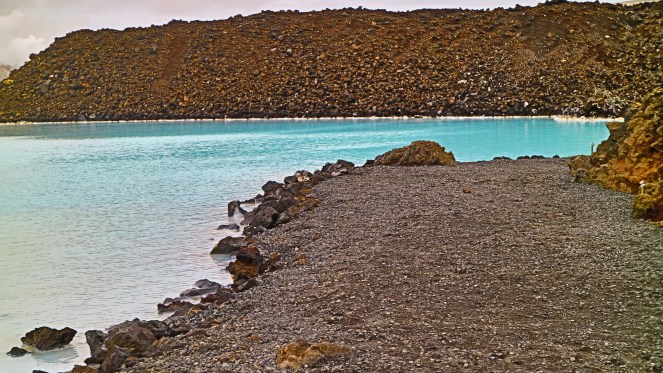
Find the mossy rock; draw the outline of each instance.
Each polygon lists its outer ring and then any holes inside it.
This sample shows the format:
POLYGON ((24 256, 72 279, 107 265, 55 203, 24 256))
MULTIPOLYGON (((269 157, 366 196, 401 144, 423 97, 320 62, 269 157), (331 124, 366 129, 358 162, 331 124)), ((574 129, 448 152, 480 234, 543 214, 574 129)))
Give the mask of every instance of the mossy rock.
POLYGON ((413 141, 410 145, 400 148, 394 149, 384 154, 377 157, 375 161, 375 165, 419 166, 430 165, 450 165, 455 163, 455 158, 452 152, 446 152, 444 147, 433 141, 413 141))
POLYGON ((657 215, 657 211, 659 214, 663 208, 658 200, 654 197, 650 195, 645 194, 641 194, 635 197, 633 202, 633 206, 632 217, 639 219, 652 219, 657 215))

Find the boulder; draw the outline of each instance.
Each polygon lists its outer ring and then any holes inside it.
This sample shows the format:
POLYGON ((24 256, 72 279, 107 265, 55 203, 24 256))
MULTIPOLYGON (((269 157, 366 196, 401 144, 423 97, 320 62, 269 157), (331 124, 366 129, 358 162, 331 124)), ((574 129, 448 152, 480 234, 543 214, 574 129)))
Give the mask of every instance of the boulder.
POLYGON ((72 373, 97 373, 98 371, 99 370, 93 367, 89 366, 87 366, 75 365, 71 372, 72 373))
POLYGON ((246 247, 249 243, 245 238, 241 237, 235 237, 227 236, 219 241, 212 250, 209 254, 215 255, 219 254, 226 255, 233 255, 242 248, 246 247))
MULTIPOLYGON (((128 351, 131 355, 140 357, 147 355, 152 347, 155 340, 157 339, 153 332, 139 321, 127 321, 111 327, 105 340, 104 345, 108 351, 104 364, 108 359, 108 355, 112 354, 113 349, 119 348, 124 351, 128 351)), ((125 353, 121 351, 121 356, 125 353)))
POLYGON ((230 263, 227 268, 235 281, 243 279, 248 279, 256 277, 260 274, 264 259, 257 247, 253 246, 249 246, 240 250, 237 254, 236 261, 230 263))
POLYGON ((255 212, 255 214, 250 223, 244 230, 244 235, 249 236, 257 234, 262 232, 274 226, 274 225, 278 218, 279 213, 272 207, 262 204, 255 212))
POLYGON ((204 288, 221 287, 222 285, 216 282, 206 279, 202 279, 195 282, 194 285, 199 288, 204 288))
POLYGON ((124 348, 116 346, 112 346, 109 351, 106 357, 101 365, 99 369, 99 373, 113 373, 119 371, 124 363, 131 355, 131 353, 129 349, 124 348))
POLYGON ((39 327, 28 333, 20 339, 24 344, 35 348, 39 350, 44 351, 60 348, 65 346, 71 342, 77 332, 76 330, 66 327, 63 329, 59 330, 47 327, 39 327))
POLYGON ((241 202, 239 200, 235 200, 228 203, 228 216, 230 217, 234 216, 234 215, 236 211, 240 206, 241 202))
POLYGON ((240 229, 240 225, 232 223, 230 224, 223 224, 218 226, 217 229, 218 230, 223 230, 223 229, 235 231, 239 231, 240 229))
POLYGON ((284 187, 284 184, 276 182, 277 181, 269 181, 261 187, 264 192, 263 199, 273 198, 277 195, 278 191, 284 187))
POLYGON ((347 347, 338 344, 326 343, 325 342, 313 344, 303 341, 299 341, 282 346, 277 352, 275 361, 277 368, 285 370, 288 369, 297 371, 305 366, 311 368, 320 362, 325 359, 340 357, 350 354, 351 350, 347 347))
POLYGON ((251 204, 260 203, 263 201, 263 197, 261 194, 257 194, 254 198, 248 199, 241 202, 243 204, 251 204))
POLYGON ((218 289, 215 287, 211 287, 209 288, 194 288, 186 290, 180 293, 181 298, 182 297, 198 297, 206 294, 213 293, 218 289))
POLYGON ((219 288, 215 293, 207 295, 201 299, 201 303, 205 304, 208 303, 212 303, 218 305, 222 304, 228 301, 234 297, 234 293, 230 289, 224 288, 219 288))
POLYGON ((233 285, 234 290, 239 293, 240 292, 246 291, 262 284, 262 281, 257 278, 250 278, 250 279, 243 281, 238 282, 234 284, 233 285))
POLYGON ((90 330, 85 332, 86 341, 90 349, 91 356, 88 361, 86 358, 86 363, 88 364, 92 363, 97 364, 101 363, 108 352, 104 343, 108 335, 102 331, 98 330, 90 330))
POLYGON ((375 160, 376 165, 418 166, 427 165, 450 165, 456 162, 453 153, 444 151, 446 149, 437 143, 432 141, 415 141, 405 147, 395 149, 377 157, 375 160))
POLYGON ((187 311, 193 307, 193 305, 191 302, 179 300, 174 301, 161 303, 157 304, 158 313, 175 312, 187 311))
POLYGON ((6 354, 12 357, 19 357, 23 356, 28 353, 28 351, 24 349, 17 347, 12 347, 11 350, 6 354))

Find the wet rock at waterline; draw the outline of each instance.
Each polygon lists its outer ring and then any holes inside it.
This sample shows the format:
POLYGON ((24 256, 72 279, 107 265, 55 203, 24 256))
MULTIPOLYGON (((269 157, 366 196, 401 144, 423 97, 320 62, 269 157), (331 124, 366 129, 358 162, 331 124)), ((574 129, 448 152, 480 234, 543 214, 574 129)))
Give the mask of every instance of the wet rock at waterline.
POLYGON ((16 347, 12 347, 11 350, 6 354, 12 357, 19 357, 23 356, 28 353, 28 351, 22 348, 16 347))
POLYGON ((108 351, 104 343, 108 335, 102 331, 98 330, 90 330, 85 332, 86 342, 90 349, 90 357, 84 361, 88 364, 98 364, 102 363, 105 356, 108 351))
POLYGON ((249 245, 253 241, 244 237, 235 237, 227 236, 219 241, 212 250, 210 254, 234 255, 241 249, 249 245))
POLYGON ((41 351, 47 351, 63 347, 69 344, 77 333, 76 330, 66 327, 60 330, 48 327, 39 327, 30 332, 20 339, 24 344, 35 348, 41 351))

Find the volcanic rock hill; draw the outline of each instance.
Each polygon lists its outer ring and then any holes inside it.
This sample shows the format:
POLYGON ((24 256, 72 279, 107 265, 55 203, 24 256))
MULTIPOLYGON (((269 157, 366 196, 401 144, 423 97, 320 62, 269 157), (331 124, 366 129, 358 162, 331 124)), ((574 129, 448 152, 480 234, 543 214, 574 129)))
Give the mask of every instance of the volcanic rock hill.
POLYGON ((487 11, 467 10, 421 10, 403 13, 360 9, 327 10, 316 12, 264 12, 247 17, 237 16, 222 21, 200 22, 171 21, 168 25, 117 30, 81 30, 62 37, 0 83, 0 122, 38 121, 202 118, 455 115, 559 115, 618 116, 650 90, 662 84, 663 2, 630 6, 593 3, 568 3, 556 0, 537 6, 487 11))
POLYGON ((633 217, 651 219, 663 227, 663 89, 659 88, 649 94, 627 114, 625 123, 609 123, 610 136, 598 146, 597 151, 590 156, 578 156, 570 162, 571 173, 576 181, 591 182, 610 189, 636 194, 633 203, 633 217))

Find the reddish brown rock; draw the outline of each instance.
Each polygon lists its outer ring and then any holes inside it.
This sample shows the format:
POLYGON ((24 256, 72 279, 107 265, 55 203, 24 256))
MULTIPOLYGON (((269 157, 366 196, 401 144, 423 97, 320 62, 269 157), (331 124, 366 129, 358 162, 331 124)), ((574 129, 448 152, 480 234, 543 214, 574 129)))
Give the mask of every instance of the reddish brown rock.
POLYGON ((334 358, 350 354, 351 350, 347 347, 341 345, 323 342, 321 343, 312 344, 305 341, 298 341, 282 346, 277 352, 275 362, 278 369, 287 369, 297 371, 306 366, 310 368, 324 359, 334 358))
POLYGON ((558 3, 487 11, 444 9, 392 12, 381 10, 349 9, 308 12, 269 12, 211 22, 174 21, 162 26, 119 30, 78 30, 58 39, 0 83, 0 122, 25 121, 172 119, 178 118, 329 117, 485 115, 619 115, 644 93, 659 85, 660 64, 661 2, 628 6, 595 3, 558 3))
POLYGON ((108 353, 105 360, 107 360, 109 354, 111 354, 112 348, 118 347, 131 352, 131 355, 137 356, 141 356, 145 354, 151 349, 154 342, 157 338, 150 329, 136 321, 128 321, 114 326, 109 330, 108 335, 104 343, 108 353))
POLYGON ((627 116, 625 123, 609 123, 610 136, 598 146, 596 152, 590 156, 575 157, 570 163, 571 172, 576 180, 595 183, 607 188, 637 194, 633 206, 633 217, 649 219, 658 222, 663 221, 663 120, 660 115, 663 111, 663 89, 656 89, 644 98, 641 104, 635 106, 627 116))
POLYGON ((400 148, 394 149, 382 155, 378 156, 375 160, 375 165, 419 166, 426 165, 450 165, 456 162, 452 152, 446 152, 444 147, 433 141, 413 141, 410 145, 400 148))
POLYGON ((39 350, 44 351, 60 348, 70 343, 73 338, 76 334, 76 330, 66 327, 63 329, 59 330, 47 327, 39 327, 28 333, 20 340, 25 344, 31 346, 39 350))

